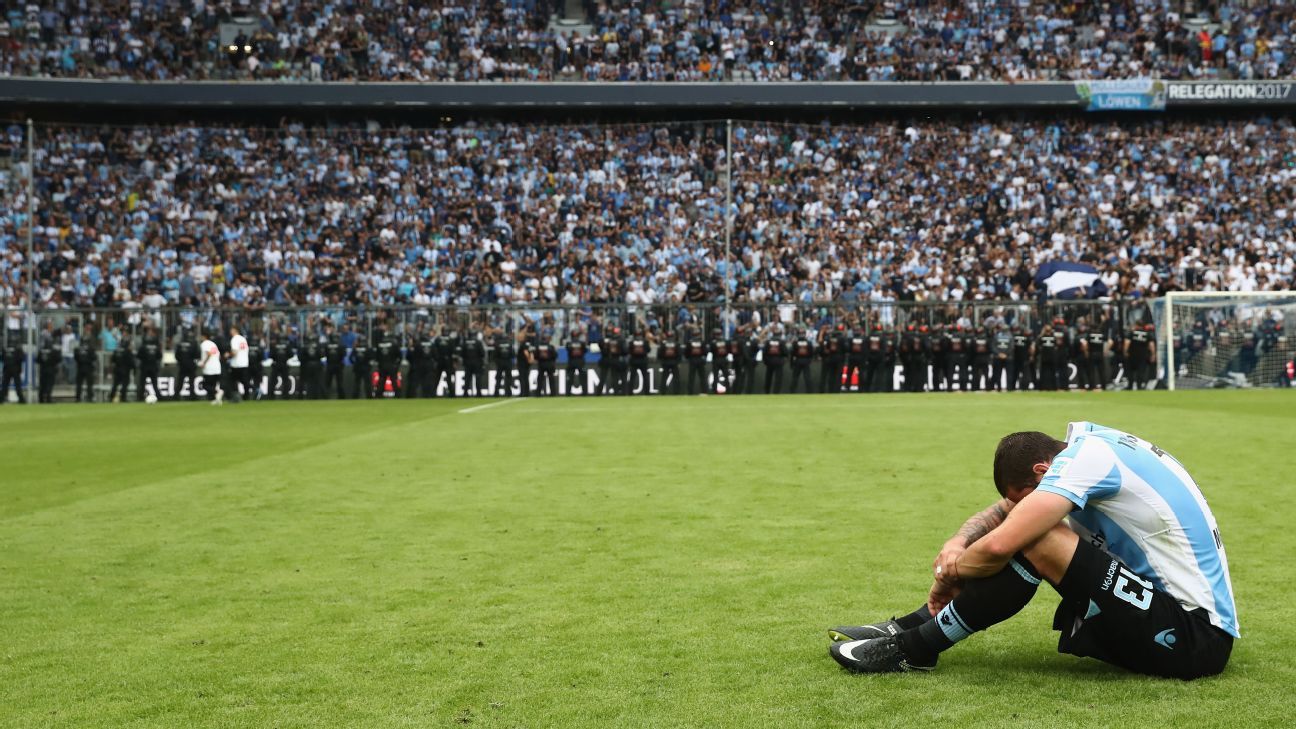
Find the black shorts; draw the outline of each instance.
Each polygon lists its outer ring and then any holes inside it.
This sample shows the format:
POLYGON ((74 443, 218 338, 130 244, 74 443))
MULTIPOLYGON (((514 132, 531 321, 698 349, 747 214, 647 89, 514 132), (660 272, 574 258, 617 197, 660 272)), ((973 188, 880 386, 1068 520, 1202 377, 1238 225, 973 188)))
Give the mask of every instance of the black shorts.
POLYGON ((1188 611, 1172 596, 1155 588, 1151 581, 1139 575, 1117 559, 1082 539, 1057 591, 1064 597, 1056 612, 1053 628, 1061 632, 1058 652, 1093 658, 1143 674, 1188 679, 1217 674, 1225 668, 1231 652, 1234 637, 1210 623, 1207 611, 1203 607, 1188 611))

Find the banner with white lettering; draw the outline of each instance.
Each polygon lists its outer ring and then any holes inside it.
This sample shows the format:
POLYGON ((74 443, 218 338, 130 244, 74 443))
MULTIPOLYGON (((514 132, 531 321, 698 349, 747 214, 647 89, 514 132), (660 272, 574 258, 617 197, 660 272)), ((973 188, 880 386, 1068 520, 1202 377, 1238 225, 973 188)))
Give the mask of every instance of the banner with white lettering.
POLYGON ((1296 84, 1289 81, 1261 82, 1253 81, 1209 82, 1198 81, 1187 82, 1172 81, 1167 83, 1167 97, 1169 106, 1175 107, 1186 106, 1281 105, 1296 105, 1296 84))
POLYGON ((1084 102, 1088 111, 1161 111, 1165 109, 1167 100, 1165 82, 1157 79, 1141 78, 1142 79, 1082 81, 1076 83, 1076 92, 1084 102))

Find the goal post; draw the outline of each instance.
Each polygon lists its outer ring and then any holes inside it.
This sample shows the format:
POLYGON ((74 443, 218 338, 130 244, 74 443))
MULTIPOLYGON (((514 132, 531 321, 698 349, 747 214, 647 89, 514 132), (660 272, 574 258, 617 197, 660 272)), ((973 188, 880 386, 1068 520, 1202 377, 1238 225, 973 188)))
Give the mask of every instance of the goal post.
POLYGON ((1169 390, 1220 387, 1268 387, 1289 385, 1296 340, 1288 330, 1296 325, 1296 291, 1257 291, 1253 292, 1170 292, 1163 297, 1158 307, 1157 348, 1165 365, 1164 376, 1169 390))

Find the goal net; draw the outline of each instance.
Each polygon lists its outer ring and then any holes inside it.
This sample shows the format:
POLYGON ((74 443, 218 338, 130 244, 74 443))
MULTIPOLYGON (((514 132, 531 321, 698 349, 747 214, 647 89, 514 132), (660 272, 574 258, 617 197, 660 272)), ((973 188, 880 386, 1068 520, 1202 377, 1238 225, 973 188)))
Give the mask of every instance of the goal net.
POLYGON ((1276 291, 1269 292, 1173 292, 1164 297, 1158 330, 1158 349, 1165 364, 1164 375, 1168 389, 1220 387, 1269 387, 1290 385, 1296 341, 1289 330, 1296 325, 1296 292, 1276 291))

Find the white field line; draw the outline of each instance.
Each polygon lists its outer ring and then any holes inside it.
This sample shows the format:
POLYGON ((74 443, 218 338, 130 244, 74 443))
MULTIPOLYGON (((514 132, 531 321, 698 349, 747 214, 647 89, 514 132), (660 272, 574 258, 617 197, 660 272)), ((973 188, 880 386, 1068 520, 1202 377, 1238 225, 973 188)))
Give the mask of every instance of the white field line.
POLYGON ((511 399, 485 404, 471 407, 459 410, 458 413, 463 414, 468 414, 503 405, 505 405, 523 400, 525 398, 511 398, 511 399))

